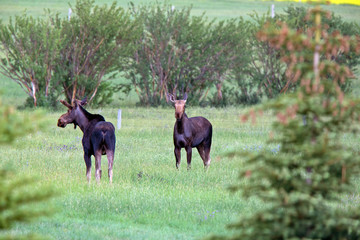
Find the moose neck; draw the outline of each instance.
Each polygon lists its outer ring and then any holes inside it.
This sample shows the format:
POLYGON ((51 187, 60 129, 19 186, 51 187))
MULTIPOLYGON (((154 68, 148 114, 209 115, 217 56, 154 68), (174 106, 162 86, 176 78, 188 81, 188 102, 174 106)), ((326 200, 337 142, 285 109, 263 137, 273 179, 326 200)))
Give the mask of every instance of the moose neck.
POLYGON ((80 106, 76 114, 76 118, 74 124, 78 125, 82 131, 83 132, 85 132, 85 130, 88 126, 90 122, 86 115, 85 111, 87 111, 81 107, 80 106))
POLYGON ((186 128, 188 120, 188 118, 185 112, 184 112, 181 118, 176 120, 177 129, 179 133, 181 133, 185 130, 183 129, 186 128))
POLYGON ((92 114, 88 112, 83 108, 80 105, 79 108, 77 110, 76 118, 74 123, 77 124, 84 133, 91 125, 96 124, 96 123, 101 121, 105 121, 104 117, 98 114, 92 114))

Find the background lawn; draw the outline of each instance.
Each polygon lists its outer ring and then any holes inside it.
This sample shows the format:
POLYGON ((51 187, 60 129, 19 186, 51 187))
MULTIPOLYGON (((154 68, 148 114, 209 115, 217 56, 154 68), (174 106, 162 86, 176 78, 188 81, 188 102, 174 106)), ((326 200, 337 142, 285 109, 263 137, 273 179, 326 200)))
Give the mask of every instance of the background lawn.
MULTIPOLYGON (((13 228, 12 233, 38 233, 54 239, 198 239, 211 234, 230 234, 225 226, 238 218, 262 208, 264 204, 254 199, 250 201, 242 200, 238 193, 232 193, 226 188, 237 180, 238 169, 242 167, 241 159, 228 158, 223 155, 233 150, 246 150, 254 152, 264 149, 276 154, 279 146, 265 145, 271 130, 272 117, 271 112, 265 112, 263 117, 254 125, 240 122, 240 116, 246 109, 233 107, 223 109, 186 107, 188 116, 205 116, 213 125, 214 133, 211 154, 212 162, 208 171, 204 172, 202 162, 195 148, 193 152, 192 170, 187 172, 185 150, 182 151, 182 162, 179 172, 175 168, 175 159, 173 151, 172 135, 174 120, 174 111, 171 106, 160 108, 137 108, 133 106, 137 100, 135 96, 121 96, 124 100, 115 99, 114 104, 103 109, 87 109, 93 113, 99 113, 116 126, 117 109, 122 108, 122 128, 116 131, 117 143, 114 164, 114 177, 112 186, 108 182, 106 157, 102 162, 103 177, 100 185, 95 183, 93 167, 91 184, 87 185, 81 140, 82 132, 69 126, 64 129, 56 127, 58 117, 67 109, 58 112, 46 111, 44 116, 46 127, 40 132, 19 139, 11 146, 0 146, 1 159, 0 166, 11 166, 24 175, 34 175, 39 177, 40 181, 37 187, 49 186, 55 188, 60 194, 50 202, 49 206, 56 209, 56 214, 51 217, 41 219, 31 224, 18 224, 13 228)), ((241 15, 245 17, 254 11, 261 13, 267 12, 273 2, 231 0, 227 1, 215 1, 207 0, 185 1, 168 1, 176 6, 187 6, 193 3, 193 14, 200 14, 205 11, 209 18, 224 19, 241 15)), ((6 22, 12 15, 21 14, 26 8, 28 13, 37 16, 42 14, 45 7, 60 12, 63 16, 67 15, 69 4, 65 1, 52 1, 0 0, 0 18, 6 22)), ((22 106, 27 96, 18 85, 0 75, 0 85, 3 103, 22 106)), ((347 20, 355 21, 360 24, 360 7, 350 6, 325 6, 347 20)), ((357 192, 352 196, 344 196, 344 202, 339 204, 351 207, 359 202, 360 196, 357 192)), ((345 136, 342 140, 358 149, 358 140, 345 136)), ((276 2, 276 12, 289 4, 276 2)), ((126 8, 128 1, 117 1, 126 8)), ((100 4, 113 2, 104 0, 95 2, 100 4)), ((134 0, 135 4, 148 1, 134 0)), ((355 183, 360 184, 358 178, 355 183)))

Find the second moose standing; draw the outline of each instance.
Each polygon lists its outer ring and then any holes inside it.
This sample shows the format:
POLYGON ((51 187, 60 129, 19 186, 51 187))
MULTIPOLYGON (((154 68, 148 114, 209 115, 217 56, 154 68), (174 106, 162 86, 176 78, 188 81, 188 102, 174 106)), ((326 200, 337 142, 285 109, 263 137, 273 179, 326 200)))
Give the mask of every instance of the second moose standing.
POLYGON ((174 96, 169 93, 167 98, 174 104, 175 110, 175 115, 176 121, 174 127, 174 131, 173 135, 174 145, 175 149, 174 150, 176 161, 176 168, 178 169, 180 164, 181 158, 181 148, 185 148, 187 155, 187 170, 191 169, 192 148, 196 147, 203 161, 205 169, 209 166, 211 161, 210 154, 211 145, 212 137, 212 125, 206 118, 202 117, 196 117, 188 118, 185 112, 185 106, 187 98, 187 94, 185 92, 183 99, 177 101, 174 96))

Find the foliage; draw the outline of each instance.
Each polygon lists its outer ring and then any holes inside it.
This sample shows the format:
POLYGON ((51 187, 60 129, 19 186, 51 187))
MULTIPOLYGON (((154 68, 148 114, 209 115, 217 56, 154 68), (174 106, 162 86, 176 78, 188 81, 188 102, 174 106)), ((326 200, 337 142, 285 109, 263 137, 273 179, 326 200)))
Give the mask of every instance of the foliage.
MULTIPOLYGON (((235 67, 233 70, 235 75, 234 79, 240 90, 240 96, 242 96, 242 103, 255 102, 251 99, 261 99, 264 95, 268 99, 276 98, 280 94, 286 92, 293 92, 298 88, 298 83, 295 78, 298 76, 290 75, 288 61, 282 61, 282 58, 289 52, 286 50, 282 52, 267 43, 269 42, 260 41, 256 36, 265 23, 274 28, 281 28, 276 24, 279 20, 287 23, 289 27, 293 28, 305 34, 313 27, 312 21, 306 18, 307 8, 303 7, 298 7, 290 6, 284 9, 285 14, 278 14, 272 19, 269 12, 260 16, 256 12, 250 15, 251 20, 247 21, 248 27, 247 27, 249 35, 246 48, 251 51, 249 64, 244 67, 239 68, 235 67)), ((330 18, 324 19, 324 26, 330 34, 337 31, 344 35, 351 36, 355 36, 360 34, 360 29, 358 25, 353 22, 346 22, 339 16, 332 13, 330 18)), ((338 63, 347 65, 354 72, 360 60, 360 56, 351 51, 346 53, 342 52, 333 54, 332 59, 338 63)), ((348 92, 352 89, 351 81, 347 81, 339 85, 344 91, 348 92)), ((322 56, 323 60, 327 57, 322 56)))
POLYGON ((92 101, 99 90, 103 92, 102 98, 108 98, 106 91, 106 87, 99 88, 103 80, 104 75, 109 74, 121 68, 123 58, 132 53, 132 49, 130 44, 137 33, 137 27, 131 19, 129 14, 125 12, 123 8, 117 7, 115 2, 110 6, 105 5, 101 7, 94 5, 94 0, 78 0, 73 10, 75 15, 71 17, 70 21, 63 21, 61 34, 63 38, 60 54, 60 58, 58 59, 56 71, 60 73, 58 77, 66 97, 70 103, 75 98, 82 99, 85 95, 89 97, 89 102, 92 101))
POLYGON ((0 24, 0 49, 2 53, 2 57, 0 67, 0 72, 20 85, 32 101, 35 107, 38 103, 37 99, 41 96, 46 98, 56 96, 55 90, 58 83, 53 81, 53 77, 57 58, 59 54, 60 34, 60 21, 57 15, 44 18, 35 18, 27 16, 25 12, 22 16, 16 16, 14 23, 11 17, 8 25, 0 24))
POLYGON ((275 26, 280 17, 271 18, 269 13, 260 16, 256 13, 250 15, 251 20, 247 21, 248 27, 249 37, 247 42, 246 49, 251 52, 249 61, 246 67, 238 68, 239 67, 234 68, 235 81, 241 90, 241 94, 244 100, 243 103, 250 104, 256 99, 255 104, 264 96, 270 99, 276 98, 286 85, 285 76, 286 65, 280 61, 281 57, 279 51, 272 47, 267 42, 259 41, 256 36, 258 32, 263 26, 267 22, 273 26, 275 26))
POLYGON ((109 93, 109 85, 100 86, 105 75, 113 73, 121 68, 125 57, 132 53, 133 49, 130 44, 137 35, 137 28, 135 23, 130 19, 130 15, 121 7, 117 7, 115 2, 110 6, 94 6, 94 1, 88 0, 77 0, 74 9, 74 15, 70 20, 60 19, 58 15, 47 12, 48 16, 44 18, 34 18, 25 14, 15 17, 15 21, 10 20, 8 25, 1 24, 0 47, 4 55, 0 69, 1 73, 18 83, 33 100, 34 106, 54 106, 58 97, 63 93, 70 102, 74 97, 81 98, 88 95, 90 103, 96 96, 100 98, 94 102, 108 102, 111 97, 109 93))
POLYGON ((221 84, 228 76, 230 67, 236 64, 240 65, 244 61, 244 55, 238 51, 244 44, 245 36, 242 26, 243 20, 234 19, 220 22, 210 21, 203 16, 190 16, 191 8, 174 9, 169 5, 143 5, 136 8, 132 5, 132 15, 139 20, 143 28, 143 33, 136 43, 138 48, 126 69, 126 76, 131 79, 132 84, 139 97, 141 105, 159 105, 166 92, 177 93, 191 92, 192 100, 199 101, 206 97, 210 87, 217 85, 221 95, 221 84))
MULTIPOLYGON (((339 140, 358 131, 356 123, 359 119, 359 99, 349 99, 339 87, 353 75, 348 67, 337 63, 332 58, 334 52, 347 54, 351 51, 360 54, 360 38, 343 36, 336 32, 329 34, 326 27, 321 22, 321 17, 329 14, 316 7, 308 12, 307 18, 314 21, 314 27, 308 29, 307 33, 290 29, 286 23, 282 23, 280 30, 267 23, 259 34, 259 38, 285 54, 285 60, 288 65, 287 75, 299 82, 300 87, 296 93, 285 95, 270 103, 264 105, 262 109, 272 109, 276 111, 278 121, 273 124, 273 136, 269 143, 279 144, 280 148, 277 154, 261 151, 256 154, 244 154, 245 162, 239 176, 241 183, 233 186, 233 190, 239 190, 246 199, 257 197, 267 204, 264 208, 229 226, 239 231, 230 239, 360 239, 360 217, 358 210, 340 209, 337 205, 343 195, 354 193, 354 176, 360 172, 359 154, 339 140)), ((256 118, 256 113, 252 111, 243 118, 256 118)))
MULTIPOLYGON (((48 208, 34 208, 34 204, 38 204, 47 201, 54 196, 54 192, 50 189, 38 189, 34 188, 38 180, 33 177, 28 177, 20 176, 13 171, 5 168, 0 168, 0 197, 1 201, 0 206, 0 234, 2 229, 3 230, 11 229, 16 222, 28 222, 37 218, 50 215, 53 212, 48 208)), ((1 234, 0 239, 42 239, 43 237, 32 234, 25 236, 14 236, 1 234)))
POLYGON ((42 125, 41 121, 42 115, 40 112, 35 112, 31 114, 24 113, 20 113, 16 112, 14 107, 10 106, 3 105, 0 99, 0 145, 5 144, 9 144, 13 142, 16 138, 38 130, 42 125))
MULTIPOLYGON (((337 32, 345 36, 356 36, 360 35, 360 26, 353 22, 347 22, 343 20, 341 16, 337 15, 333 12, 329 12, 327 17, 323 19, 324 28, 327 29, 327 34, 336 34, 337 32)), ((308 32, 310 28, 314 27, 313 22, 307 16, 307 8, 303 7, 296 7, 292 6, 285 9, 284 8, 285 14, 281 15, 281 19, 288 24, 288 26, 299 31, 306 33, 308 32)), ((344 52, 343 50, 338 52, 332 52, 331 60, 339 64, 347 66, 352 72, 356 71, 360 62, 360 55, 356 54, 356 52, 350 51, 344 52)), ((351 81, 347 81, 339 84, 344 92, 351 92, 353 87, 351 81)), ((325 60, 327 56, 321 56, 321 58, 325 60)))

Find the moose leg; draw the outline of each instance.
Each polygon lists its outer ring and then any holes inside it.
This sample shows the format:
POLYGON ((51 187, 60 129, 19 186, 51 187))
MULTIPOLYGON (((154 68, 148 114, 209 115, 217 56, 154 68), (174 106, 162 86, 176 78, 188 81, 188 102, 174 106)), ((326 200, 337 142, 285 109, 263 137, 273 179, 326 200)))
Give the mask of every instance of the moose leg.
POLYGON ((176 160, 176 168, 179 169, 179 167, 181 160, 181 148, 175 147, 174 151, 176 160))
POLYGON ((204 146, 202 144, 200 145, 199 145, 196 147, 199 153, 199 154, 203 161, 205 169, 207 167, 207 163, 206 165, 207 160, 204 146))
POLYGON ((108 161, 108 170, 109 182, 112 183, 113 172, 112 167, 113 169, 114 152, 113 150, 106 150, 106 153, 108 161))
POLYGON ((210 154, 210 149, 212 148, 208 147, 204 147, 205 158, 204 163, 205 171, 209 166, 211 161, 210 154))
POLYGON ((84 153, 84 158, 86 166, 86 174, 88 183, 90 183, 91 177, 91 155, 90 155, 86 153, 84 153))
POLYGON ((187 153, 187 170, 190 170, 191 168, 191 164, 192 152, 192 148, 193 147, 189 146, 185 148, 187 153))
POLYGON ((101 178, 101 158, 102 152, 100 151, 96 151, 95 154, 95 177, 97 182, 99 183, 101 178))

